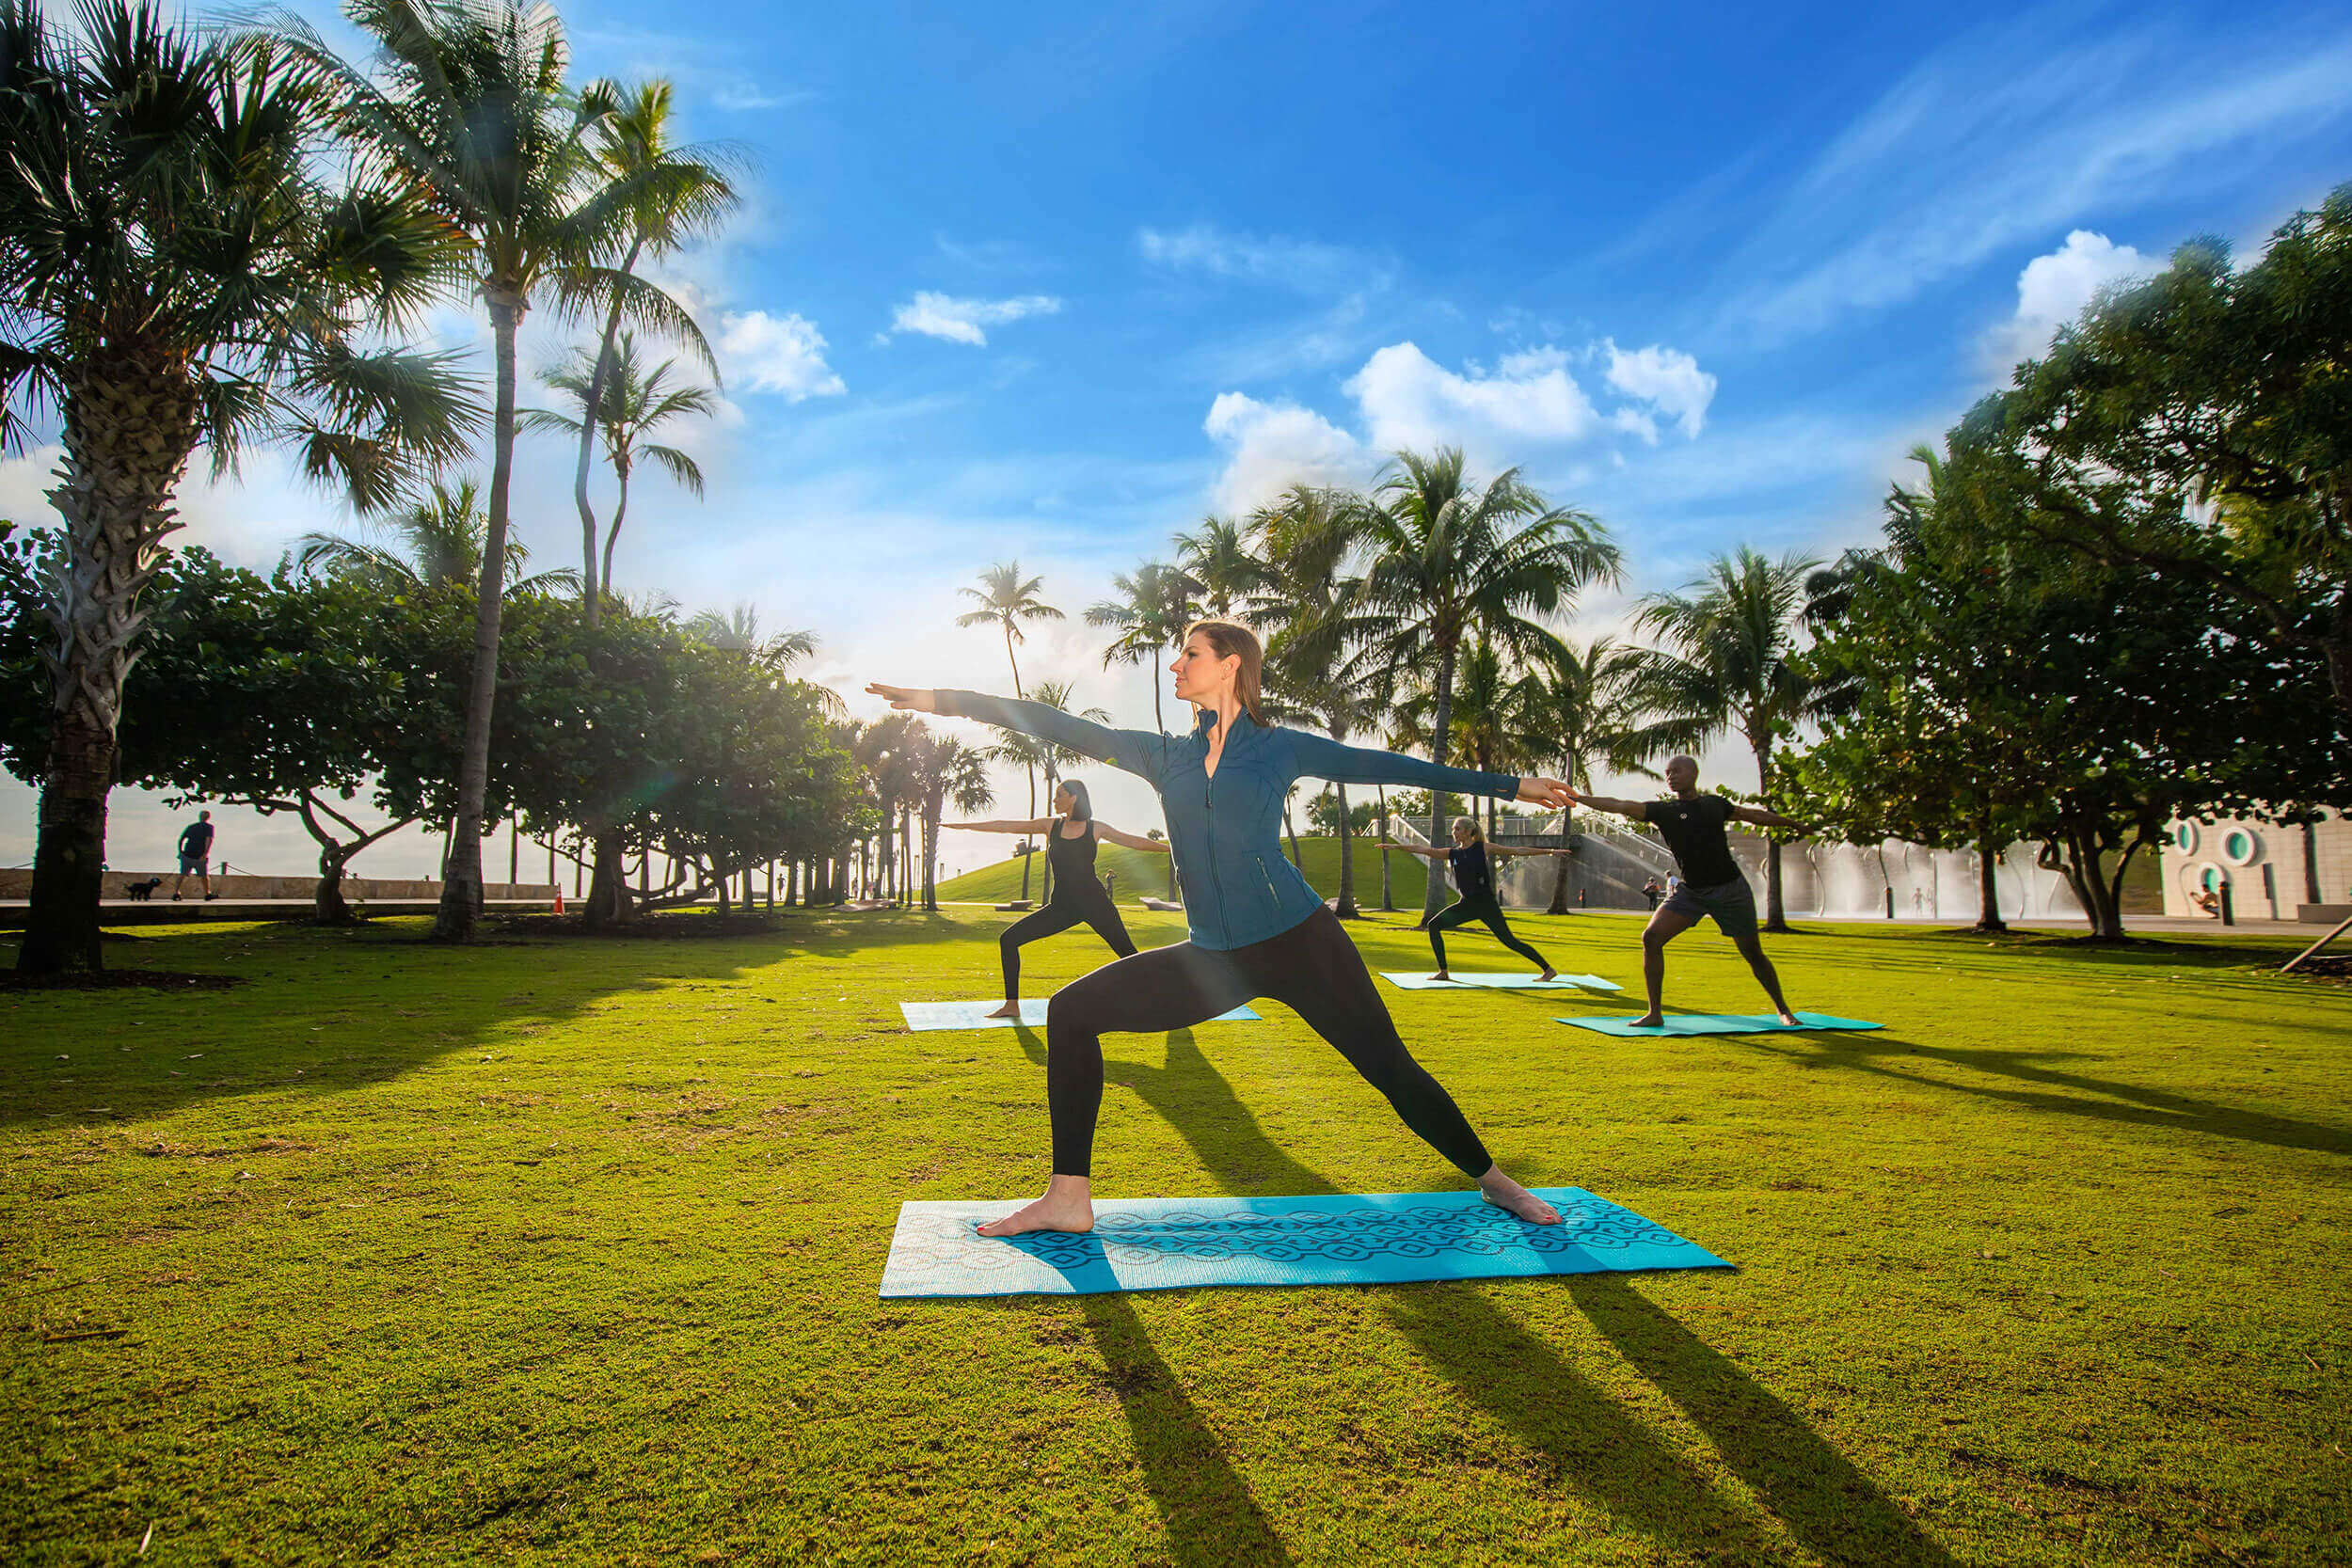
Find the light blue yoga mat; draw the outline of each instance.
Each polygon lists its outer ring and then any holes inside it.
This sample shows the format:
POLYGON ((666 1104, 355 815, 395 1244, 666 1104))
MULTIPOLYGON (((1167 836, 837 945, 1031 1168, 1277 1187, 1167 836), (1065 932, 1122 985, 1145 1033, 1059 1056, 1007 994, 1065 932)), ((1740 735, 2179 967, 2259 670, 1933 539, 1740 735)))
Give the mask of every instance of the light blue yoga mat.
MULTIPOLYGON (((926 1003, 902 1002, 899 1006, 911 1031, 1010 1028, 1015 1021, 984 1016, 1002 1005, 1001 999, 926 1003)), ((1033 1028, 1045 1027, 1048 998, 1023 998, 1019 1022, 1033 1028)), ((1208 1022, 1259 1022, 1261 1015, 1243 1006, 1208 1022)))
POLYGON ((1454 972, 1447 981, 1438 981, 1428 973, 1381 972, 1383 977, 1400 989, 1410 990, 1448 990, 1461 989, 1554 990, 1577 989, 1619 991, 1623 986, 1596 975, 1558 974, 1551 981, 1539 980, 1534 974, 1521 973, 1497 974, 1454 972))
POLYGON ((1564 1213, 1559 1227, 1530 1225, 1468 1193, 1182 1198, 1097 1202, 1095 1230, 1086 1234, 1041 1232, 999 1240, 979 1237, 976 1226, 1016 1211, 1024 1200, 903 1203, 878 1293, 883 1298, 1092 1293, 1208 1286, 1340 1285, 1730 1266, 1723 1259, 1632 1212, 1575 1187, 1534 1189, 1564 1213))
POLYGON ((1782 1023, 1776 1015, 1666 1015, 1662 1026, 1634 1027, 1632 1018, 1557 1017, 1556 1022, 1613 1036, 1638 1037, 1820 1031, 1874 1030, 1883 1024, 1801 1011, 1794 1015, 1802 1022, 1794 1027, 1782 1023))

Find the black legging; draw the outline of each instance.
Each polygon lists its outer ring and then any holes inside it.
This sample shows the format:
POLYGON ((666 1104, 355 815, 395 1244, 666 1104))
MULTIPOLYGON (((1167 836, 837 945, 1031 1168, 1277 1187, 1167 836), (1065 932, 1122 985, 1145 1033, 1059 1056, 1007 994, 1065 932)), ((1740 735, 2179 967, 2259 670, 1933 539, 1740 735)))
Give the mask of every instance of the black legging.
POLYGON ((1089 877, 1083 884, 1074 879, 1057 883, 1054 899, 1015 923, 999 935, 1005 995, 1009 1001, 1016 1000, 1020 968, 1019 948, 1027 942, 1055 935, 1085 922, 1121 958, 1135 955, 1137 950, 1106 892, 1089 877))
POLYGON ((1090 1176, 1090 1154, 1104 1077, 1101 1037, 1104 1032, 1152 1033, 1189 1027, 1263 996, 1290 1006, 1390 1101, 1409 1128, 1472 1179, 1483 1175, 1494 1162, 1446 1090, 1414 1060, 1401 1039, 1359 952, 1327 907, 1275 938, 1227 952, 1202 948, 1189 942, 1124 958, 1057 991, 1048 1006, 1046 1075, 1056 1175, 1090 1176))
POLYGON ((1534 948, 1515 936, 1509 929, 1499 903, 1492 897, 1464 896, 1430 919, 1426 928, 1439 970, 1448 968, 1441 932, 1477 921, 1483 923, 1504 946, 1546 970, 1551 967, 1534 948))

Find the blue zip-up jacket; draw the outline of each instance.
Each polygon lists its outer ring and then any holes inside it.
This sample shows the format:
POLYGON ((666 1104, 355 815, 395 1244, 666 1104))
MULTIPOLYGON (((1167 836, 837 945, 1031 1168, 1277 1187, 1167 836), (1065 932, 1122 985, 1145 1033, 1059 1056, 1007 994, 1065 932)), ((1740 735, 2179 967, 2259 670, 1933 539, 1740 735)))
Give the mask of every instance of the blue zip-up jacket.
POLYGON ((1184 896, 1192 942, 1206 949, 1231 950, 1268 940, 1300 924, 1323 906, 1321 898, 1280 850, 1281 808, 1293 783, 1303 775, 1350 784, 1389 784, 1515 799, 1519 777, 1453 768, 1377 750, 1350 747, 1326 737, 1254 722, 1246 712, 1235 715, 1213 779, 1205 768, 1212 713, 1202 711, 1188 736, 1109 728, 1039 704, 942 689, 934 693, 939 711, 1032 735, 1143 778, 1159 792, 1184 896))

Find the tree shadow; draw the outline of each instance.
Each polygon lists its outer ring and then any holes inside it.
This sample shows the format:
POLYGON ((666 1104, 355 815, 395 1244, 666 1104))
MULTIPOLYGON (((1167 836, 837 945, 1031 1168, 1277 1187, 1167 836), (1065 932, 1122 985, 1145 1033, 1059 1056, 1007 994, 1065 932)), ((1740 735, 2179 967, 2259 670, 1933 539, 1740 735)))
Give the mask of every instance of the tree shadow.
POLYGON ((2352 1129, 2239 1108, 2173 1092, 2072 1072, 2039 1064, 2078 1056, 2067 1052, 2009 1051, 1928 1046, 1875 1031, 1867 1035, 1816 1034, 1804 1037, 1726 1037, 1743 1047, 1780 1055, 1806 1068, 1836 1067, 2036 1110, 2132 1126, 2171 1129, 2283 1148, 2340 1154, 2352 1153, 2352 1129), (2016 1088, 1962 1083, 1901 1069, 1891 1061, 1899 1054, 2044 1087, 2016 1088))
MULTIPOLYGON (((422 919, 349 928, 273 923, 227 923, 154 938, 140 956, 175 970, 234 975, 247 983, 195 996, 109 990, 15 992, 0 998, 0 1073, 13 1080, 0 1098, 0 1127, 94 1113, 125 1119, 165 1116, 190 1104, 266 1092, 324 1096, 366 1088, 495 1040, 501 1051, 529 1048, 511 1030, 522 1024, 540 1034, 568 1025, 613 997, 684 984, 733 985, 776 960, 862 940, 802 922, 757 937, 588 942, 574 939, 518 940, 466 947, 420 940, 422 919)), ((914 914, 890 934, 895 944, 970 940, 953 922, 914 914)), ((777 1022, 791 1016, 777 998, 777 1022)))
POLYGON ((1827 1560, 1903 1568, 1940 1568, 1954 1561, 1857 1468, 1788 1407, 1622 1278, 1602 1274, 1569 1276, 1569 1291, 1600 1334, 1698 1426, 1733 1471, 1807 1549, 1827 1560))
POLYGON ((1133 1449, 1166 1530, 1170 1559, 1180 1564, 1287 1564, 1294 1560, 1245 1481, 1232 1465, 1216 1435, 1152 1345, 1130 1301, 1121 1293, 1080 1297, 1081 1311, 1130 1431, 1133 1449))

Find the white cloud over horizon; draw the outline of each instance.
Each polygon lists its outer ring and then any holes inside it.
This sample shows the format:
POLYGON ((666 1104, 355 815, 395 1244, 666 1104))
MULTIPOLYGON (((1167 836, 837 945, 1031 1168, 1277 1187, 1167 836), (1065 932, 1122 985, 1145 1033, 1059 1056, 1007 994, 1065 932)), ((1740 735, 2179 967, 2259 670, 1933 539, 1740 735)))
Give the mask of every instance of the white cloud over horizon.
POLYGON ((2042 354, 2058 327, 2071 324, 2104 289, 2159 271, 2160 263, 2129 245, 2117 245, 2103 234, 2077 228, 2056 251, 2032 258, 2018 275, 2016 313, 1988 335, 1983 348, 1989 369, 2004 378, 2015 361, 2042 354))
MULTIPOLYGON (((985 346, 988 341, 985 329, 1036 316, 1057 314, 1064 309, 1064 301, 1057 296, 1035 294, 994 300, 953 296, 931 291, 918 291, 912 300, 896 308, 890 332, 910 332, 972 346, 985 346)), ((887 342, 888 332, 878 339, 887 342)))

